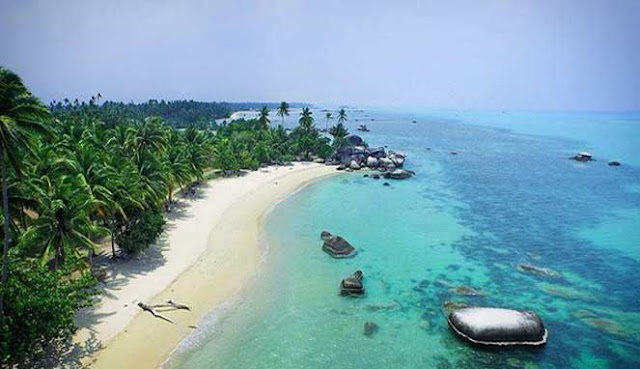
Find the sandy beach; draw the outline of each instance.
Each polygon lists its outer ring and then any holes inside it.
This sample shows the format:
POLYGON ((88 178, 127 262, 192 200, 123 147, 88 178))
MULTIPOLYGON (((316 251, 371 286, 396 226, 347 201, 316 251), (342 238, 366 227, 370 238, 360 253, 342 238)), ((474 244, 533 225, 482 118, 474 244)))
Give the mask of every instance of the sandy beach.
POLYGON ((136 259, 112 265, 107 275, 105 290, 96 304, 78 315, 79 330, 74 340, 85 352, 82 363, 93 368, 158 368, 179 342, 192 331, 204 315, 239 292, 254 273, 260 261, 261 252, 258 242, 262 216, 278 202, 313 180, 335 173, 335 168, 311 163, 297 163, 289 167, 270 167, 238 177, 212 180, 203 185, 193 199, 180 199, 171 214, 165 232, 157 244, 136 259), (148 304, 165 302, 170 299, 191 306, 191 311, 180 310, 163 313, 176 323, 171 324, 142 311, 136 304, 141 301, 148 304))

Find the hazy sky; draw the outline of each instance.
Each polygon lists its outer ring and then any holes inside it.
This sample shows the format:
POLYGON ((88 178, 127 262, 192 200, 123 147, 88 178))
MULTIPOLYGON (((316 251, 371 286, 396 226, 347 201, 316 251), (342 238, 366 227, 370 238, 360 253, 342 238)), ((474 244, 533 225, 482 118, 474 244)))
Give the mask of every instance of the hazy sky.
POLYGON ((150 98, 247 101, 305 101, 309 102, 453 108, 618 110, 640 108, 640 0, 424 1, 329 0, 315 1, 275 0, 270 1, 132 0, 125 1, 57 0, 0 0, 0 64, 16 71, 42 100, 84 97, 100 92, 109 100, 146 100, 150 98))

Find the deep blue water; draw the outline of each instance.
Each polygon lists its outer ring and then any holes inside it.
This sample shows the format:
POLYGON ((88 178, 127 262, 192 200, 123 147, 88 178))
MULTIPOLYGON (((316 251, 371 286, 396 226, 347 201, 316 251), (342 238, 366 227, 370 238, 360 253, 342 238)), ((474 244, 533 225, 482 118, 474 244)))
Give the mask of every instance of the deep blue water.
POLYGON ((265 224, 269 250, 257 278, 238 302, 204 333, 204 338, 174 358, 172 366, 184 368, 317 368, 459 367, 534 368, 628 368, 640 366, 640 207, 640 113, 610 113, 461 112, 418 110, 367 109, 350 111, 349 129, 366 122, 372 132, 361 135, 372 145, 385 145, 408 154, 406 167, 419 173, 416 177, 383 188, 382 182, 362 177, 364 173, 344 174, 312 184, 275 208, 265 224), (448 329, 443 305, 446 301, 534 310, 543 318, 550 332, 548 345, 538 349, 484 350, 459 341, 448 329), (320 251, 319 233, 324 229, 343 236, 359 248, 359 254, 351 260, 335 260, 320 251), (347 299, 337 296, 338 282, 358 268, 363 270, 368 291, 364 299, 347 299), (556 272, 552 277, 519 272, 519 264, 529 264, 556 272), (578 164, 567 157, 588 149, 597 161, 578 164), (368 320, 376 322, 381 329, 372 339, 363 335, 363 323, 368 320), (468 286, 480 291, 479 297, 459 294, 458 286, 468 286), (608 160, 621 160, 621 167, 609 167, 608 160))

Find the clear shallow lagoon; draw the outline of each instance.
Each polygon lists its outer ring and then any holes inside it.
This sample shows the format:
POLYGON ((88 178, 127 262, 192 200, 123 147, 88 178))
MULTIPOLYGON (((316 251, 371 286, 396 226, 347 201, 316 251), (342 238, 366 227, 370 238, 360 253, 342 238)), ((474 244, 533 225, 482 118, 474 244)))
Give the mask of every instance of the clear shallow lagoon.
MULTIPOLYGON (((640 367, 640 114, 464 112, 367 110, 350 113, 349 130, 364 122, 372 129, 362 135, 372 146, 386 144, 409 155, 406 167, 419 173, 415 178, 383 187, 383 181, 362 177, 365 172, 345 174, 312 184, 277 206, 266 220, 265 241, 269 248, 264 263, 243 297, 229 305, 228 311, 212 312, 212 324, 205 324, 172 359, 172 368, 479 368, 597 368, 640 367), (549 344, 539 349, 483 350, 459 341, 448 329, 443 308, 444 301, 535 310, 542 316, 550 332, 549 344), (323 229, 345 236, 360 252, 353 260, 334 260, 321 251, 320 233, 323 229), (357 269, 364 271, 367 296, 359 300, 337 296, 338 283, 357 269), (521 262, 559 272, 556 278, 522 273, 516 268, 521 262), (598 161, 581 165, 566 158, 581 150, 591 150, 598 161), (363 326, 367 319, 380 325, 380 331, 372 338, 364 337, 363 326), (460 295, 458 286, 469 286, 482 292, 480 296, 460 295), (607 160, 621 160, 622 167, 607 167, 607 160)), ((323 126, 320 112, 315 113, 318 125, 323 126)))

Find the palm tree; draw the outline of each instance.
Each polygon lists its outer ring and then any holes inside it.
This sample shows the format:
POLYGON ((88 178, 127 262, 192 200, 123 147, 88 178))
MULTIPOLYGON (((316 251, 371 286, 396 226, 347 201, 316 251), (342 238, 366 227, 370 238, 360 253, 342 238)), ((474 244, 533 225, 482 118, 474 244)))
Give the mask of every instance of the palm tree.
POLYGON ((283 101, 278 108, 277 115, 281 117, 282 119, 282 123, 284 126, 284 118, 285 116, 289 116, 289 104, 285 101, 283 101))
POLYGON ((305 159, 309 159, 309 155, 313 149, 318 134, 314 124, 314 120, 312 113, 308 107, 304 107, 300 115, 299 121, 299 125, 296 129, 295 135, 297 139, 297 144, 305 159))
MULTIPOLYGON (((2 193, 4 225, 3 266, 1 280, 1 287, 5 285, 8 275, 8 250, 11 243, 8 187, 5 158, 18 175, 20 171, 19 152, 23 150, 29 146, 29 138, 33 132, 46 133, 45 123, 50 118, 49 111, 37 98, 32 95, 24 85, 19 76, 4 68, 0 67, 0 169, 2 180, 2 193)), ((4 294, 0 292, 0 317, 4 315, 4 294)))
POLYGON ((304 107, 301 113, 300 114, 299 123, 302 128, 308 131, 315 127, 313 127, 314 119, 312 115, 312 113, 308 107, 304 107))
POLYGON ((21 240, 25 249, 32 245, 44 245, 41 251, 41 263, 46 264, 53 258, 55 270, 64 265, 66 258, 67 252, 72 251, 79 259, 81 255, 80 250, 87 249, 90 261, 95 245, 90 236, 104 235, 108 233, 107 229, 98 225, 90 219, 89 214, 100 204, 90 193, 88 186, 80 173, 76 176, 60 175, 53 179, 44 177, 38 195, 39 200, 38 217, 22 236, 21 240))
POLYGON ((197 181, 201 181, 203 178, 203 173, 205 168, 206 158, 206 139, 203 133, 191 125, 184 133, 184 138, 186 145, 185 152, 189 168, 192 174, 196 177, 197 181))
POLYGON ((343 108, 338 111, 338 121, 339 123, 343 123, 347 121, 348 119, 348 117, 345 110, 343 108))
POLYGON ((329 130, 329 134, 333 136, 334 138, 333 144, 334 148, 339 148, 344 144, 345 140, 345 138, 349 133, 345 126, 341 123, 338 123, 338 124, 334 126, 329 130))
POLYGON ((166 158, 166 170, 167 174, 166 178, 168 190, 168 200, 170 204, 172 201, 172 195, 175 190, 176 186, 181 186, 189 182, 191 178, 190 163, 185 153, 185 148, 186 144, 179 132, 174 129, 169 129, 168 148, 166 158))
POLYGON ((260 129, 264 129, 268 128, 270 121, 268 117, 269 115, 269 110, 267 106, 263 106, 259 114, 258 123, 259 123, 259 127, 260 129))
POLYGON ((136 125, 134 129, 133 135, 131 135, 129 144, 134 150, 136 155, 141 155, 142 152, 146 150, 150 150, 155 153, 162 153, 166 147, 165 127, 161 117, 148 117, 142 122, 136 125))
POLYGON ((329 126, 329 121, 334 118, 333 117, 331 112, 327 112, 325 115, 326 123, 325 132, 328 132, 329 126))

